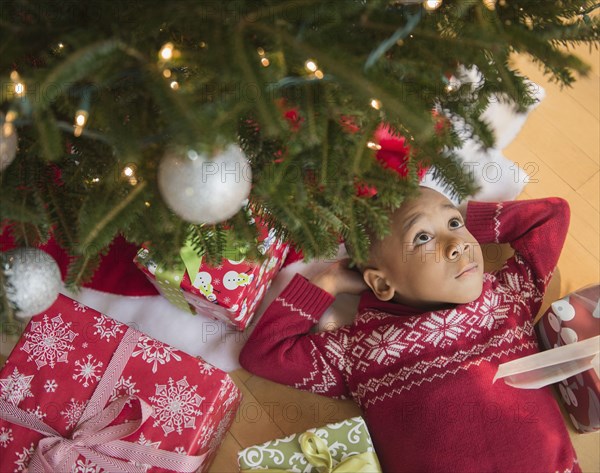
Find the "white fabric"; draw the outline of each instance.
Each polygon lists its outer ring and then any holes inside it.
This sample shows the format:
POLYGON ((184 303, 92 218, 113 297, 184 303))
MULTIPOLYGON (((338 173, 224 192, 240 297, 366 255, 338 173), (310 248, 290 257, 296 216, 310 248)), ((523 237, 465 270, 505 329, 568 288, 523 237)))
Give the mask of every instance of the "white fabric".
MULTIPOLYGON (((83 303, 124 323, 129 324, 155 338, 195 356, 200 356, 210 363, 226 371, 231 371, 240 367, 238 360, 239 353, 251 330, 240 332, 219 321, 215 321, 206 316, 188 314, 174 307, 161 296, 133 297, 120 296, 83 288, 78 294, 64 293, 83 303)), ((510 169, 515 164, 504 157, 500 150, 512 141, 524 123, 530 110, 523 114, 516 114, 507 104, 493 103, 484 114, 496 135, 498 147, 484 152, 472 141, 467 142, 460 153, 464 162, 480 163, 478 167, 473 166, 475 177, 482 189, 474 198, 478 200, 491 201, 512 200, 523 190, 525 172, 520 170, 521 179, 515 179, 516 168, 510 169), (493 178, 485 180, 486 175, 476 170, 482 170, 489 162, 487 176, 493 178), (494 182, 494 171, 500 170, 500 179, 494 182)), ((254 323, 297 272, 309 278, 325 267, 329 262, 321 260, 308 263, 296 262, 284 268, 274 280, 254 318, 254 323)), ((320 321, 320 329, 328 329, 351 322, 356 312, 359 297, 343 295, 338 297, 320 321)), ((425 185, 436 188, 429 175, 424 181, 425 185)), ((544 90, 538 87, 536 93, 540 101, 544 95, 544 90)))

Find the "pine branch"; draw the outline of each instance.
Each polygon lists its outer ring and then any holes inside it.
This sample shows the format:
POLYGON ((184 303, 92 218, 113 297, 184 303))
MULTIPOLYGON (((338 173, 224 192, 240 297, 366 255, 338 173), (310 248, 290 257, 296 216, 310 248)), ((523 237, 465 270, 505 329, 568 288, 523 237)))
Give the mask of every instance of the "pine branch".
POLYGON ((88 230, 85 217, 89 217, 86 206, 82 206, 82 228, 84 231, 82 240, 78 246, 81 252, 85 252, 88 247, 94 245, 101 248, 107 245, 112 239, 114 233, 107 235, 103 234, 119 215, 123 213, 139 196, 146 187, 147 182, 141 182, 123 199, 109 209, 107 213, 88 230))

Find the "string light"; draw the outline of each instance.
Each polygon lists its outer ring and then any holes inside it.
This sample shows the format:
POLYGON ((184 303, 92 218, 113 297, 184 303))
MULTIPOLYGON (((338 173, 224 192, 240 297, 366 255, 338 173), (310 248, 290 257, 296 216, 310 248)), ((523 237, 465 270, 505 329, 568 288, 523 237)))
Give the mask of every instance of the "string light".
POLYGON ((324 75, 322 71, 321 70, 317 70, 314 72, 314 76, 318 79, 323 79, 324 75))
POLYGON ((138 183, 138 179, 135 175, 135 170, 133 167, 129 166, 125 166, 123 169, 122 173, 127 179, 130 185, 134 186, 138 183))
POLYGON ((495 10, 496 6, 496 0, 483 0, 483 3, 484 5, 487 9, 492 11, 495 10))
POLYGON ((312 60, 310 59, 305 62, 305 68, 310 72, 314 73, 318 68, 317 64, 312 60))
POLYGON ((163 76, 166 78, 170 78, 172 74, 171 70, 169 69, 165 69, 163 72, 163 76))
POLYGON ((4 123, 2 127, 2 131, 3 139, 12 135, 14 131, 14 127, 13 124, 7 121, 7 122, 4 123))
POLYGON ((264 57, 261 60, 261 65, 264 67, 268 67, 270 64, 270 62, 268 58, 264 57))
POLYGON ((367 145, 368 148, 376 151, 381 149, 382 147, 382 146, 374 142, 368 142, 367 145))
POLYGON ((22 97, 25 93, 25 91, 26 89, 24 84, 20 82, 19 81, 16 85, 15 83, 15 94, 20 97, 22 97))
POLYGON ((75 115, 74 126, 74 136, 77 137, 81 136, 83 129, 87 122, 88 116, 88 112, 85 110, 78 110, 75 115))
POLYGON ((382 102, 377 99, 372 99, 370 103, 370 106, 376 110, 378 110, 381 108, 382 102))
POLYGON ((441 6, 442 2, 442 0, 425 0, 424 5, 425 9, 431 11, 435 10, 441 6))
POLYGON ((5 118, 5 123, 12 122, 17 118, 17 112, 13 110, 9 110, 6 115, 5 118))
POLYGON ((88 113, 87 112, 83 110, 79 110, 76 114, 75 120, 75 124, 78 126, 83 127, 86 123, 88 115, 88 113))
POLYGON ((179 83, 176 81, 172 81, 170 84, 171 89, 176 90, 180 89, 179 88, 179 83))
POLYGON ((257 51, 258 55, 262 57, 265 56, 265 52, 263 48, 259 47, 258 49, 257 47, 257 51))
POLYGON ((146 207, 150 207, 151 205, 151 203, 149 201, 145 201, 145 205, 146 207))
POLYGON ((10 75, 10 77, 14 84, 14 88, 15 94, 19 97, 20 97, 24 96, 26 91, 26 87, 24 83, 21 81, 20 76, 16 70, 13 70, 10 75))
POLYGON ((63 43, 59 43, 58 46, 59 49, 63 49, 64 48, 64 44, 63 43))
POLYGON ((173 43, 170 42, 163 45, 159 53, 160 58, 166 61, 170 60, 173 56, 173 52, 174 48, 173 43))

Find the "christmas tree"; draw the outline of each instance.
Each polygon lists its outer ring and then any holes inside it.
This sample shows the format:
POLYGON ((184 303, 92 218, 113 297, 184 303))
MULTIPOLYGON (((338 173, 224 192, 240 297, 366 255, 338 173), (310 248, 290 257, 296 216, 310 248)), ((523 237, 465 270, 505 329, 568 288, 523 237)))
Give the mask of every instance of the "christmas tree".
POLYGON ((77 287, 90 278, 111 241, 118 233, 138 244, 148 241, 165 262, 171 261, 189 238, 197 252, 214 261, 233 243, 254 242, 253 217, 259 216, 302 251, 307 258, 334 255, 341 237, 352 245, 358 259, 364 258, 370 234, 386 233, 389 213, 418 186, 418 174, 430 168, 451 194, 461 199, 475 192, 474 185, 453 152, 466 136, 456 133, 456 120, 485 147, 492 145, 493 135, 481 116, 492 98, 501 98, 522 109, 533 102, 526 78, 510 65, 511 53, 527 54, 555 80, 568 87, 577 73, 585 74, 589 67, 569 52, 568 46, 583 41, 597 48, 599 20, 589 14, 599 5, 587 0, 346 0, 326 3, 318 0, 209 2, 137 0, 132 2, 7 0, 1 3, 2 132, 0 146, 0 220, 20 246, 35 247, 52 236, 73 256, 66 283, 77 287), (405 141, 406 158, 400 163, 379 162, 376 130, 383 129, 405 141), (466 72, 476 70, 478 81, 465 81, 466 72))

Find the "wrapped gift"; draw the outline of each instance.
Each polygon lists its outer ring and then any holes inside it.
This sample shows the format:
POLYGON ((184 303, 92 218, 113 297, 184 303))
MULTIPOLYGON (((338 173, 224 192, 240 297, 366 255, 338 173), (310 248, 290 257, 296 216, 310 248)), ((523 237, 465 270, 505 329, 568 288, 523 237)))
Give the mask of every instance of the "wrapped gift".
POLYGON ((246 329, 272 281, 284 262, 289 248, 281 239, 276 238, 274 230, 261 229, 262 234, 257 248, 265 257, 261 264, 245 259, 238 249, 232 249, 218 266, 210 266, 195 254, 194 250, 188 247, 183 248, 181 252, 181 264, 176 267, 166 268, 156 263, 147 248, 141 248, 135 259, 136 264, 168 300, 181 309, 193 313, 204 314, 225 322, 240 330, 246 329))
POLYGON ((240 470, 244 473, 252 471, 293 471, 306 473, 315 472, 326 472, 381 473, 381 469, 365 422, 360 416, 337 423, 329 424, 324 427, 310 429, 300 434, 294 434, 285 438, 267 442, 261 445, 249 447, 239 452, 238 459, 240 470))
POLYGON ((228 375, 204 361, 172 348, 73 300, 61 295, 47 311, 32 318, 0 373, 0 472, 61 472, 186 472, 205 471, 233 421, 241 399, 240 392, 228 375))
MULTIPOLYGON (((550 308, 545 312, 536 327, 541 345, 547 349, 558 347, 594 337, 600 335, 600 285, 593 285, 574 292, 551 304, 550 308)), ((557 383, 565 408, 576 430, 580 432, 592 432, 600 429, 600 382, 596 359, 591 368, 557 383)))

